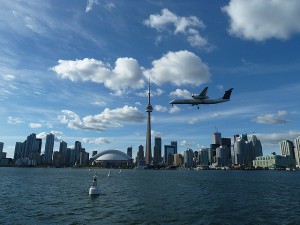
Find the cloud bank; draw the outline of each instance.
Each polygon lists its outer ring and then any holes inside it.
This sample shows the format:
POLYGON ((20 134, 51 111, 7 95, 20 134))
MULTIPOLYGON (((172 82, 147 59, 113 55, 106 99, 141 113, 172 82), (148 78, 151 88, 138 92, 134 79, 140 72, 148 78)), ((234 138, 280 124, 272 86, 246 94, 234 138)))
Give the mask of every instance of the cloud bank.
POLYGON ((124 123, 140 123, 145 121, 145 115, 135 107, 125 105, 123 108, 110 109, 108 108, 104 109, 104 111, 99 114, 93 116, 89 115, 82 118, 75 113, 69 110, 62 110, 63 114, 58 117, 61 123, 67 124, 67 127, 74 129, 89 130, 100 131, 104 131, 108 128, 115 127, 122 127, 124 123))
POLYGON ((266 124, 287 124, 288 122, 289 121, 282 118, 282 117, 288 114, 287 113, 286 111, 279 111, 275 114, 267 114, 259 116, 256 117, 254 121, 257 123, 266 124))
MULTIPOLYGON (((141 67, 136 59, 130 58, 118 58, 115 63, 115 67, 113 68, 107 63, 94 59, 85 58, 81 60, 59 60, 57 65, 51 68, 60 78, 74 81, 92 82, 102 84, 106 87, 115 92, 115 94, 120 95, 130 90, 135 90, 143 88, 145 84, 145 77, 151 77, 151 81, 157 85, 162 85, 166 83, 171 83, 176 86, 187 85, 191 85, 198 86, 209 81, 210 79, 210 74, 208 66, 195 54, 186 50, 185 51, 169 52, 159 59, 152 61, 152 68, 148 69, 141 67)), ((159 88, 156 94, 161 94, 162 92, 159 88)))
POLYGON ((277 0, 249 0, 245 1, 235 0, 231 0, 229 4, 221 9, 230 17, 230 22, 229 33, 232 35, 240 38, 249 40, 262 41, 273 38, 280 39, 288 39, 294 34, 300 32, 300 23, 298 22, 300 19, 300 1, 296 0, 289 0, 285 1, 277 0))

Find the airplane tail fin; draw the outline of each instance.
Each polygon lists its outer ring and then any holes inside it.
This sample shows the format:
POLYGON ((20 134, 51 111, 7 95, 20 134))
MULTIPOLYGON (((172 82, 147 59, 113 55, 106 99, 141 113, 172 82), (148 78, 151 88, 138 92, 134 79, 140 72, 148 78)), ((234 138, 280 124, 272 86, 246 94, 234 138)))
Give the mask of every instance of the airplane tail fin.
POLYGON ((225 91, 225 93, 222 99, 227 100, 229 100, 232 92, 233 88, 228 89, 230 90, 225 91))

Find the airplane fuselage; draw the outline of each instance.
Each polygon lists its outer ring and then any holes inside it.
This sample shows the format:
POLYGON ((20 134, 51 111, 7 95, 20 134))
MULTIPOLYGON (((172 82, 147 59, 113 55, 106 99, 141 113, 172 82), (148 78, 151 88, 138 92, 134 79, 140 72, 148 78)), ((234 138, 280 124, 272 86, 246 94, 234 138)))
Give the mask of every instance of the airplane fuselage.
POLYGON ((207 104, 216 104, 226 102, 230 100, 228 99, 217 98, 215 99, 175 99, 171 101, 170 100, 170 104, 174 105, 175 104, 188 104, 192 105, 207 104))

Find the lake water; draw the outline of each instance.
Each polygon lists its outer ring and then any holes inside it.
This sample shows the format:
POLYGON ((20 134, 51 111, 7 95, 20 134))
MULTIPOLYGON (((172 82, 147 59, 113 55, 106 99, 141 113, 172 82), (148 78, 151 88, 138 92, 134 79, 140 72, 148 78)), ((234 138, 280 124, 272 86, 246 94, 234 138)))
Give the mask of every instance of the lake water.
POLYGON ((300 225, 300 171, 210 171, 176 170, 172 171, 160 170, 121 170, 111 170, 113 176, 108 179, 108 169, 84 169, 54 168, 0 168, 0 224, 151 224, 226 224, 230 225, 237 224, 261 224, 300 225), (94 171, 97 171, 101 194, 97 197, 89 197, 88 192, 94 171))

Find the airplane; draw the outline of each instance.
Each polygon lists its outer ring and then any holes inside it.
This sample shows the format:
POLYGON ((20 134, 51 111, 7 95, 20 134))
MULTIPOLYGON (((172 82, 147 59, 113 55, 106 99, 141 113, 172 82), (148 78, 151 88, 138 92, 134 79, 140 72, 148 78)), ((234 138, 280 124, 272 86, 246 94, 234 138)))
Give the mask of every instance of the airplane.
MULTIPOLYGON (((189 104, 193 106, 195 105, 204 104, 216 104, 226 102, 230 100, 230 97, 233 90, 233 88, 231 88, 227 90, 223 96, 223 97, 211 99, 212 98, 202 99, 194 99, 196 98, 190 99, 175 99, 169 102, 170 105, 171 103, 173 107, 174 104, 189 104)), ((199 105, 198 108, 199 110, 199 105)))
POLYGON ((208 87, 205 87, 202 92, 198 95, 194 94, 192 94, 192 98, 197 99, 205 99, 210 98, 206 95, 207 93, 208 87))

